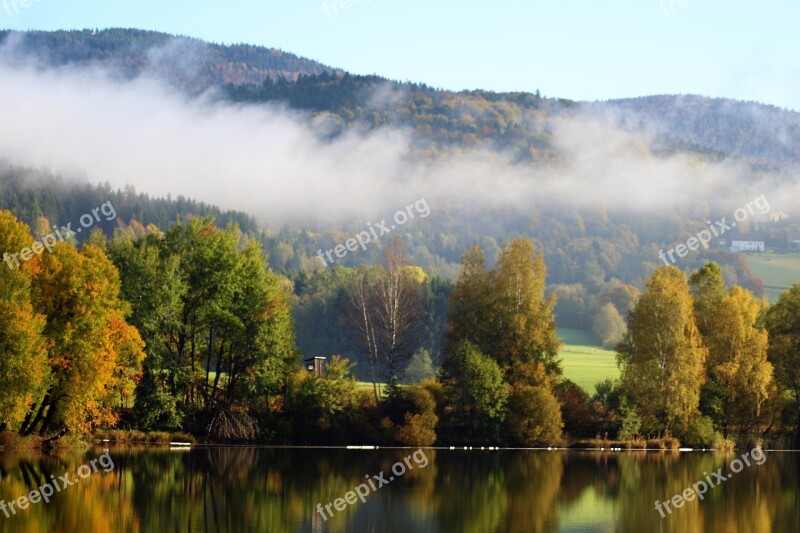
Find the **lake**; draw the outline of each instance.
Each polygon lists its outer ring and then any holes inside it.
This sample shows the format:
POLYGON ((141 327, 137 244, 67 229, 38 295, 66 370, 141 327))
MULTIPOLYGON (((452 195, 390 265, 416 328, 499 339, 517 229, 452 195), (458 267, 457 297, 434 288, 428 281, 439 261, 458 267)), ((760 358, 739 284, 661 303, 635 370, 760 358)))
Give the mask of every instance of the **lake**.
POLYGON ((0 531, 7 532, 255 532, 613 532, 798 532, 800 520, 800 463, 795 452, 768 452, 742 463, 743 450, 729 455, 707 452, 618 452, 598 451, 399 449, 359 450, 314 448, 200 447, 189 449, 110 447, 79 451, 61 451, 48 455, 25 451, 0 451, 0 531), (654 502, 671 500, 693 485, 698 489, 668 508, 658 512, 654 502), (39 500, 50 491, 49 502, 39 500))

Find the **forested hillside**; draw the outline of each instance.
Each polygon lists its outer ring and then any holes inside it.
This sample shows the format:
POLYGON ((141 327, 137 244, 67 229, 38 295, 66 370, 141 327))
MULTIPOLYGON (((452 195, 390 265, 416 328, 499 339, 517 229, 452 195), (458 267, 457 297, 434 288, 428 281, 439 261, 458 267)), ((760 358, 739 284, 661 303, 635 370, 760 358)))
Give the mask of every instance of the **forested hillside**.
MULTIPOLYGON (((485 214, 468 221, 460 217, 438 216, 435 225, 417 224, 398 234, 412 264, 422 267, 428 274, 422 284, 425 315, 416 347, 429 353, 434 363, 438 362, 451 283, 458 273, 463 251, 477 244, 483 248, 490 266, 495 263, 503 244, 503 236, 521 232, 530 236, 545 253, 544 259, 548 267, 547 292, 557 294, 556 319, 559 326, 589 330, 609 313, 625 318, 648 274, 660 264, 657 257, 659 240, 676 238, 703 222, 697 218, 624 216, 612 213, 560 209, 540 211, 536 218, 506 220, 498 214, 485 214)), ((114 190, 110 186, 78 183, 42 172, 5 166, 0 171, 0 209, 10 210, 39 235, 49 233, 51 225, 77 224, 81 216, 110 201, 117 215, 112 220, 100 219, 92 229, 101 229, 110 239, 117 229, 131 228, 133 234, 142 236, 150 226, 164 231, 179 222, 212 215, 221 229, 235 223, 244 234, 260 240, 273 268, 294 282, 295 302, 294 308, 299 350, 306 356, 344 354, 359 364, 354 372, 366 380, 366 355, 353 347, 348 331, 341 326, 349 308, 345 293, 349 283, 381 261, 390 241, 377 242, 358 254, 350 254, 335 267, 322 267, 316 253, 346 239, 352 234, 340 229, 315 230, 284 227, 277 230, 265 230, 248 214, 226 211, 188 198, 156 198, 132 190, 114 190)), ((684 264, 693 270, 712 260, 720 263, 726 282, 740 285, 762 295, 763 284, 751 274, 742 255, 711 249, 686 258, 684 264)), ((89 231, 75 235, 78 243, 87 239, 89 231)))
MULTIPOLYGON (((114 220, 101 220, 96 227, 110 237, 116 228, 134 222, 143 226, 153 225, 160 228, 166 228, 178 221, 193 216, 213 216, 222 228, 234 222, 246 233, 252 235, 260 234, 261 230, 256 222, 250 215, 236 212, 224 212, 217 207, 180 196, 176 198, 154 198, 143 192, 136 192, 132 186, 124 190, 114 190, 107 184, 94 184, 66 179, 43 171, 12 167, 0 161, 0 209, 10 210, 21 221, 35 229, 42 227, 41 218, 50 222, 43 227, 48 229, 51 225, 71 223, 76 227, 80 217, 106 202, 111 202, 117 212, 114 220)), ((79 242, 89 236, 88 232, 75 236, 79 242)))
POLYGON ((800 113, 753 102, 741 102, 718 98, 708 98, 690 95, 665 95, 610 101, 598 106, 627 112, 634 122, 639 122, 677 141, 739 157, 766 167, 796 170, 800 153, 800 113))
POLYGON ((68 65, 87 66, 100 65, 128 77, 134 77, 146 72, 163 77, 179 87, 193 93, 228 83, 234 84, 261 83, 266 77, 294 80, 301 74, 316 74, 336 71, 317 62, 279 50, 245 44, 227 45, 209 43, 196 39, 137 29, 110 29, 101 31, 93 30, 44 32, 33 31, 22 34, 0 30, 0 46, 13 43, 16 47, 14 55, 16 60, 35 59, 47 66, 55 67, 68 65))
POLYGON ((519 93, 495 93, 483 91, 455 92, 435 89, 421 84, 401 83, 374 76, 337 75, 326 72, 318 75, 302 75, 295 82, 267 79, 260 85, 229 85, 225 88, 230 98, 237 102, 284 102, 295 108, 311 111, 328 120, 331 135, 335 135, 346 126, 355 124, 372 128, 388 125, 412 129, 424 147, 433 145, 439 148, 450 146, 472 147, 491 142, 496 147, 509 151, 519 161, 541 161, 558 157, 551 147, 547 125, 547 119, 561 110, 574 106, 573 102, 542 98, 539 94, 519 93))
POLYGON ((415 83, 403 83, 375 76, 357 76, 284 51, 244 44, 222 45, 163 33, 130 29, 14 33, 0 30, 0 45, 13 45, 13 54, 5 54, 17 61, 34 59, 47 66, 102 66, 128 79, 146 73, 159 77, 193 95, 210 88, 223 88, 227 98, 239 102, 285 102, 294 108, 331 115, 330 132, 335 135, 337 120, 341 125, 355 123, 375 127, 388 124, 412 128, 423 139, 438 145, 476 146, 487 141, 509 150, 519 160, 547 161, 560 156, 552 147, 549 119, 578 111, 621 114, 620 122, 633 129, 661 133, 666 148, 670 147, 712 158, 734 156, 768 168, 793 169, 799 155, 800 114, 761 104, 695 96, 655 96, 595 103, 581 103, 529 93, 496 93, 488 91, 446 91, 415 83))

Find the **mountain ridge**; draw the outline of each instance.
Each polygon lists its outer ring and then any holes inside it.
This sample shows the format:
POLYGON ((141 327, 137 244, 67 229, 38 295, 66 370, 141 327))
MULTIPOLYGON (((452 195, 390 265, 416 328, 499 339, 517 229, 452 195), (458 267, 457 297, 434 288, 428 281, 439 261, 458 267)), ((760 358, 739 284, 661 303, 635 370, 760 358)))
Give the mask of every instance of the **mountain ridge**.
POLYGON ((0 46, 12 45, 3 60, 22 61, 33 60, 50 67, 99 65, 112 68, 128 79, 150 72, 193 96, 214 88, 223 90, 226 97, 234 101, 258 103, 277 101, 314 113, 334 113, 340 121, 376 127, 391 125, 413 128, 422 140, 439 147, 448 145, 477 146, 487 140, 524 161, 547 161, 559 157, 549 144, 548 121, 565 113, 580 112, 621 116, 620 125, 626 128, 656 132, 667 145, 679 150, 698 151, 714 160, 721 154, 772 170, 795 172, 800 169, 800 113, 767 104, 693 95, 655 95, 590 102, 544 97, 535 93, 476 90, 451 91, 418 83, 396 81, 376 75, 356 75, 292 53, 268 47, 245 44, 215 44, 195 38, 139 29, 113 28, 103 30, 17 31, 0 30, 0 46), (375 95, 386 93, 392 97, 375 105, 375 95))

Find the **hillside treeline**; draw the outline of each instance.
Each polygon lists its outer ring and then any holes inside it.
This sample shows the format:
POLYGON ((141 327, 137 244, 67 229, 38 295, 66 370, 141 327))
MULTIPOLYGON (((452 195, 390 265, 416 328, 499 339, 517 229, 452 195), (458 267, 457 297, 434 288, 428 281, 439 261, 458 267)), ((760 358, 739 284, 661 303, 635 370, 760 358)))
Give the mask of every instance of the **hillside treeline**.
MULTIPOLYGON (((353 361, 338 355, 329 358, 323 378, 301 366, 292 307, 298 306, 292 281, 272 271, 259 244, 232 225, 222 230, 209 218, 197 218, 166 229, 121 226, 109 240, 98 230, 78 248, 66 241, 32 254, 16 268, 9 264, 0 269, 0 377, 4 385, 0 399, 0 426, 7 433, 50 440, 119 426, 139 430, 185 431, 212 440, 305 444, 345 444, 353 441, 411 445, 450 444, 553 445, 577 439, 619 439, 634 446, 651 438, 704 446, 731 446, 734 440, 785 445, 798 424, 800 317, 800 286, 796 286, 771 307, 740 286, 726 287, 720 266, 711 262, 688 277, 673 266, 656 268, 640 294, 618 295, 629 307, 628 326, 616 348, 623 375, 618 383, 600 383, 592 396, 562 377, 554 312, 557 296, 546 294, 544 254, 526 237, 504 243, 494 266, 488 266, 484 250, 475 245, 463 255, 457 281, 448 291, 410 263, 400 240, 389 244, 380 263, 352 272, 342 280, 340 327, 347 335, 344 345, 362 357, 370 385, 359 385, 353 375, 353 361), (426 338, 440 347, 439 365, 419 343, 426 338), (437 314, 444 316, 444 328, 435 332, 429 325, 437 314)), ((0 248, 13 251, 31 246, 30 229, 5 210, 0 218, 0 248)))
MULTIPOLYGON (((469 217, 441 209, 424 224, 409 224, 400 234, 411 263, 423 268, 438 285, 439 298, 459 272, 462 251, 477 244, 485 250, 488 265, 496 263, 503 243, 516 235, 528 235, 545 254, 548 269, 547 292, 559 295, 555 315, 558 326, 589 330, 600 328, 598 316, 617 314, 624 319, 629 310, 629 299, 616 293, 631 293, 659 265, 658 250, 694 234, 710 215, 705 213, 688 213, 684 216, 649 214, 621 214, 600 209, 550 208, 532 206, 525 217, 500 216, 496 213, 471 213, 469 217), (603 307, 612 302, 615 310, 603 307)), ((220 228, 235 223, 244 234, 261 241, 275 271, 295 281, 295 296, 302 301, 313 301, 335 316, 341 306, 342 281, 358 269, 381 262, 387 243, 374 243, 367 250, 349 254, 333 267, 321 265, 317 250, 334 248, 362 228, 282 228, 266 231, 248 214, 223 210, 188 198, 154 198, 130 188, 116 190, 107 185, 92 185, 70 181, 40 171, 6 166, 0 168, 0 209, 10 210, 39 235, 50 233, 52 224, 77 226, 80 217, 110 200, 117 216, 110 220, 103 217, 93 225, 110 238, 117 227, 131 225, 143 232, 151 225, 167 231, 175 221, 186 221, 193 217, 213 216, 220 228)), ((714 248, 694 253, 680 261, 683 268, 694 271, 712 260, 721 266, 726 283, 740 285, 760 296, 763 292, 762 282, 751 274, 743 256, 714 248)), ((302 354, 327 356, 344 352, 342 329, 331 326, 329 332, 305 328, 304 324, 316 324, 315 311, 307 306, 295 308, 300 339, 326 338, 324 343, 301 339, 302 354)), ((787 246, 791 220, 778 224, 762 224, 760 229, 774 228, 774 235, 767 244, 774 247, 787 246)), ((441 312, 427 324, 431 331, 441 331, 444 324, 441 312)), ((420 345, 438 359, 438 343, 429 340, 420 345)), ((609 345, 616 342, 616 335, 602 335, 599 339, 609 345)), ((81 243, 90 233, 83 232, 74 236, 81 243)), ((361 376, 363 364, 357 370, 361 376)))

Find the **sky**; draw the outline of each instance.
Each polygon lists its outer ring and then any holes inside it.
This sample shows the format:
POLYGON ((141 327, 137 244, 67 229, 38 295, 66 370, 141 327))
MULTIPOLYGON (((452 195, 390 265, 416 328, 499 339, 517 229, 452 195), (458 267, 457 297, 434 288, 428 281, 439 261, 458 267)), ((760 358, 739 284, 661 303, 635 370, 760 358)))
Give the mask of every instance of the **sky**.
POLYGON ((499 0, 495 1, 407 0, 114 0, 0 0, 0 28, 49 30, 120 27, 133 27, 189 36, 220 43, 248 43, 277 48, 358 74, 376 74, 402 81, 422 82, 437 88, 540 92, 544 95, 579 100, 601 100, 658 94, 693 94, 751 100, 800 111, 800 61, 799 2, 792 0, 767 0, 760 2, 737 0, 499 0))

